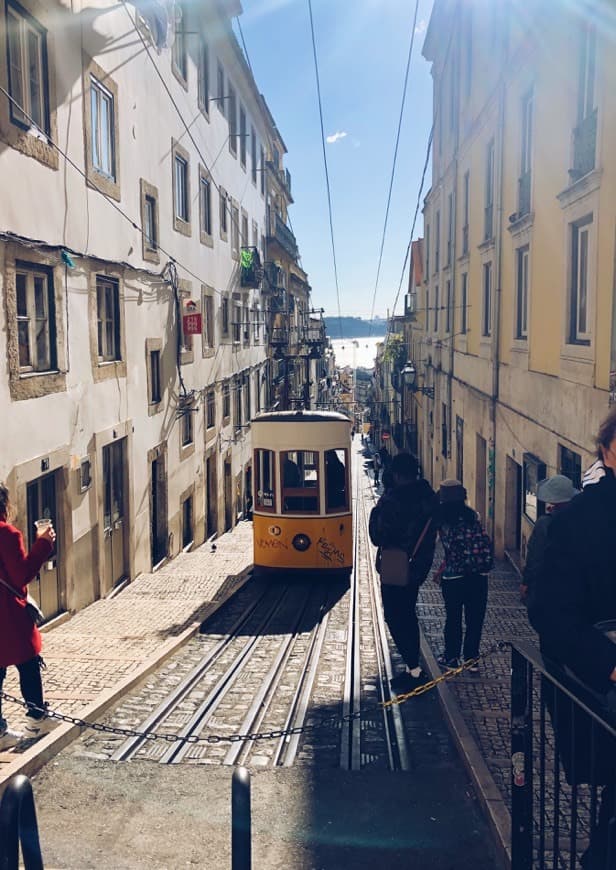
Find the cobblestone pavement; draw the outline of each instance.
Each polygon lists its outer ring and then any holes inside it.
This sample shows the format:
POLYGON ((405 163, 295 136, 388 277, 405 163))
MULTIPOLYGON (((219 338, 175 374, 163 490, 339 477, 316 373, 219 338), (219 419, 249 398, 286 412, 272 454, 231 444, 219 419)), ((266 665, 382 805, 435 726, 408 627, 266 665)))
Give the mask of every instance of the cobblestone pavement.
MULTIPOLYGON (((244 583, 252 564, 252 523, 242 521, 233 530, 217 538, 215 548, 206 543, 187 553, 182 553, 155 572, 142 574, 115 596, 97 601, 76 614, 68 621, 44 632, 43 655, 47 664, 44 681, 46 699, 52 708, 69 715, 82 715, 84 709, 122 681, 137 673, 150 661, 160 656, 185 633, 197 630, 200 623, 244 583)), ((23 709, 4 701, 4 712, 13 728, 20 729, 24 723, 23 709)), ((5 771, 15 772, 16 752, 0 753, 0 784, 5 771)), ((4 688, 7 693, 20 697, 15 670, 11 668, 4 688)))

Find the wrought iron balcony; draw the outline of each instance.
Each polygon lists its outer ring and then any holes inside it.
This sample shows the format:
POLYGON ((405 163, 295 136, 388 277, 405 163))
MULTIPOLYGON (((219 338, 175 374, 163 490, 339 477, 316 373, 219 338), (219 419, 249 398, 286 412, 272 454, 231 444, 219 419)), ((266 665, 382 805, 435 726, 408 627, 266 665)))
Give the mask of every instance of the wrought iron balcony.
POLYGON ((295 261, 298 255, 298 249, 296 239, 292 231, 286 225, 279 215, 276 215, 270 230, 272 234, 268 238, 268 243, 275 242, 295 261))
POLYGON ((531 205, 531 173, 530 170, 522 174, 518 180, 518 208, 517 217, 520 218, 528 214, 529 214, 531 205))
POLYGON ((277 326, 272 328, 269 343, 274 347, 284 347, 289 345, 289 333, 287 327, 277 326))
POLYGON ((263 269, 261 263, 259 252, 257 247, 242 246, 240 250, 240 285, 243 287, 256 289, 260 288, 263 277, 263 269))
POLYGON ((569 172, 573 183, 595 168, 597 124, 597 109, 595 109, 579 123, 573 132, 574 141, 573 156, 573 167, 569 172))

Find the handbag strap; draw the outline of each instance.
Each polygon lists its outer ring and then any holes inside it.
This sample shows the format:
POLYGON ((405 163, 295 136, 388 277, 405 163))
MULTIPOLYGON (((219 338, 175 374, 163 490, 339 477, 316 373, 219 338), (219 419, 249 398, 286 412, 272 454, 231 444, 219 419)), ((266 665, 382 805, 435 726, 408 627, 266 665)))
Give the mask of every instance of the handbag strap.
POLYGON ((22 595, 16 590, 6 581, 0 576, 0 583, 12 593, 21 601, 27 601, 27 595, 22 595))
POLYGON ((414 558, 425 536, 432 521, 431 516, 426 522, 418 539, 415 545, 411 555, 409 559, 409 563, 414 558))

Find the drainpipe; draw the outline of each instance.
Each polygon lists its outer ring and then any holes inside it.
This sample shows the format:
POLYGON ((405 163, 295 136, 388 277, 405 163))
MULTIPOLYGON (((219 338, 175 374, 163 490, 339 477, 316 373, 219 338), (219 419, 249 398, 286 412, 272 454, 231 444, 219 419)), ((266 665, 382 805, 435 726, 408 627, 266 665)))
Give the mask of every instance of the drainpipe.
MULTIPOLYGON (((454 352, 455 339, 456 285, 456 245, 458 224, 457 219, 457 201, 459 162, 459 143, 460 135, 459 110, 456 117, 454 153, 454 164, 452 198, 452 214, 450 219, 452 227, 451 252, 450 256, 451 280, 449 303, 449 321, 451 329, 449 343, 449 367, 447 381, 448 388, 447 392, 448 402, 447 412, 449 424, 447 451, 446 461, 450 459, 452 452, 453 434, 454 430, 453 419, 453 390, 455 353, 454 352)), ((461 34, 461 7, 459 4, 457 9, 458 19, 454 25, 461 34)), ((459 51, 454 59, 459 63, 460 57, 459 51)), ((458 75, 458 84, 461 77, 458 75)), ((447 476, 453 476, 453 472, 447 476)), ((458 100, 458 110, 460 105, 458 100)))
POLYGON ((504 76, 502 72, 499 89, 497 144, 495 151, 497 157, 495 187, 496 197, 495 247, 493 332, 492 353, 492 381, 490 403, 490 439, 488 447, 488 511, 487 524, 489 533, 494 542, 495 530, 496 449, 496 413, 499 394, 499 356, 502 262, 503 202, 503 175, 505 104, 505 85, 504 76))

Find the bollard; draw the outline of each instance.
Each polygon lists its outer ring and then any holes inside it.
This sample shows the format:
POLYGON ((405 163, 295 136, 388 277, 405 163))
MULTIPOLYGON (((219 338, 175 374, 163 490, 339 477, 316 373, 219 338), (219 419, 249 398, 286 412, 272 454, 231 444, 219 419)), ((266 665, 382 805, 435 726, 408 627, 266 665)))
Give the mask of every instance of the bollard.
POLYGON ((251 810, 250 787, 250 773, 245 767, 239 767, 234 770, 232 778, 232 841, 231 846, 232 870, 250 870, 251 866, 251 810))
POLYGON ((27 776, 17 774, 7 785, 0 803, 0 870, 19 870, 19 845, 21 845, 24 870, 43 870, 43 866, 32 786, 27 776))

